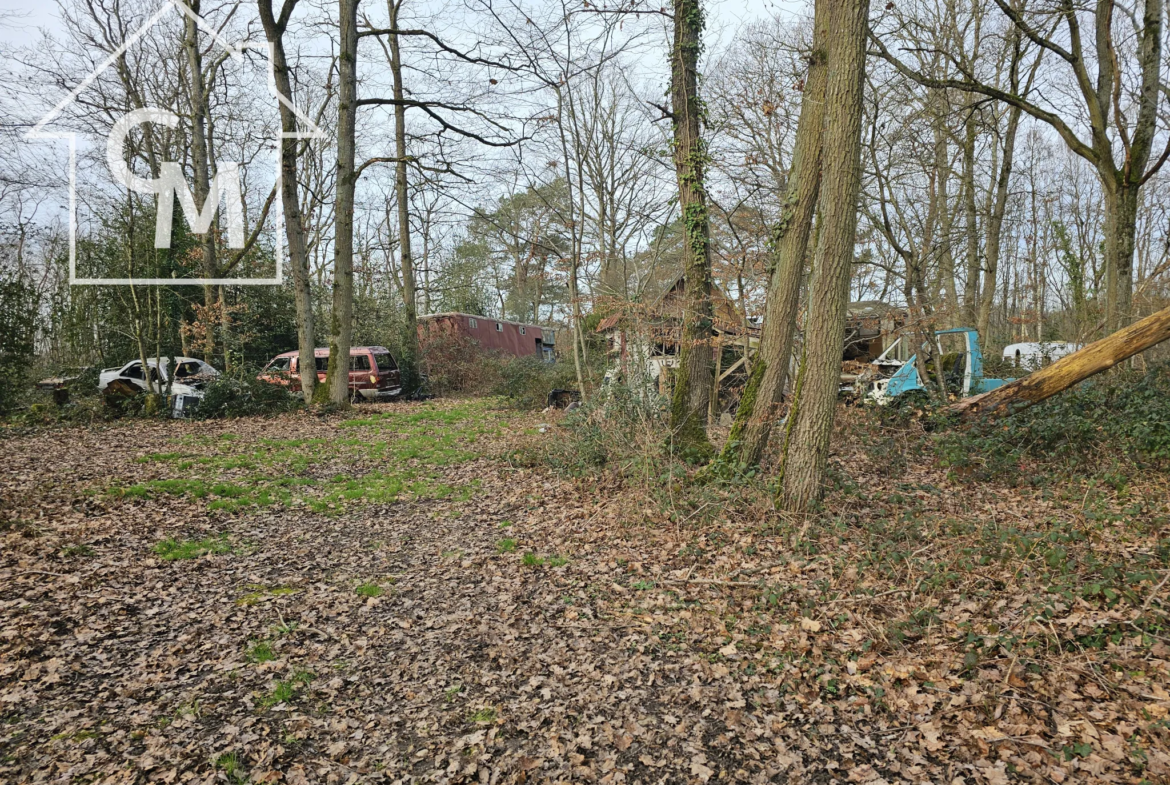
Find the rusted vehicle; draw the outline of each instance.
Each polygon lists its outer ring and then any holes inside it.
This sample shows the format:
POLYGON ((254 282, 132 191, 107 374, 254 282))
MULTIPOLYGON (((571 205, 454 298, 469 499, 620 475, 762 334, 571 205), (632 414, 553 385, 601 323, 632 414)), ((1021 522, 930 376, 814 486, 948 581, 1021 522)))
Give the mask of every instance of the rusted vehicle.
MULTIPOLYGON (((400 372, 396 361, 388 349, 380 346, 351 347, 349 378, 350 397, 354 402, 365 401, 383 401, 397 398, 401 393, 400 372)), ((261 380, 286 386, 294 393, 301 393, 301 386, 298 351, 294 350, 277 355, 257 376, 261 380)), ((325 382, 330 352, 329 348, 316 348, 314 352, 317 377, 319 384, 325 382)))

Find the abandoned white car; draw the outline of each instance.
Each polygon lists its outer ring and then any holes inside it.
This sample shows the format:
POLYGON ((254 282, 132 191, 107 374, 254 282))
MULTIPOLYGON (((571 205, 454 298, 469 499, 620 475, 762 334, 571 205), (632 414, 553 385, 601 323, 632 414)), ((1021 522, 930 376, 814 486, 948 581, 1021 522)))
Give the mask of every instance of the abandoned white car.
MULTIPOLYGON (((174 379, 170 386, 168 401, 174 417, 181 417, 194 408, 203 396, 203 389, 207 382, 219 376, 219 371, 201 360, 187 357, 177 357, 174 379)), ((148 390, 147 375, 143 370, 142 360, 134 360, 121 367, 104 369, 100 372, 98 389, 108 395, 132 396, 148 390)), ((150 386, 160 393, 166 394, 171 358, 147 358, 150 386)))

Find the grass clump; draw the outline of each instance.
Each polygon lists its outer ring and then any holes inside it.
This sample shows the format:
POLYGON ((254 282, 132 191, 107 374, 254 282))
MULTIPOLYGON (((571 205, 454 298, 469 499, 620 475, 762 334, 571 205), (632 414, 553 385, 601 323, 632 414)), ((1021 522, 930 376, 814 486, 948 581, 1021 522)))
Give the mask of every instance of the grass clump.
POLYGON ((173 538, 168 538, 156 544, 151 550, 160 558, 166 561, 170 561, 196 558, 206 555, 232 553, 232 547, 224 535, 217 537, 211 537, 200 540, 177 540, 173 538))
POLYGON ((513 553, 517 548, 517 541, 512 538, 506 538, 499 540, 496 544, 496 549, 498 553, 513 553))
POLYGON ((474 711, 470 714, 470 721, 474 723, 487 724, 495 721, 497 717, 497 712, 495 708, 489 707, 485 707, 474 711))
POLYGON ((543 565, 545 561, 544 559, 531 552, 527 552, 522 557, 522 565, 529 567, 535 567, 543 565))
POLYGON ((369 598, 378 597, 382 595, 385 591, 376 583, 363 583, 356 588, 356 593, 360 596, 369 598))
POLYGON ((246 658, 250 663, 258 664, 276 660, 277 656, 268 641, 259 641, 250 646, 246 653, 246 658))

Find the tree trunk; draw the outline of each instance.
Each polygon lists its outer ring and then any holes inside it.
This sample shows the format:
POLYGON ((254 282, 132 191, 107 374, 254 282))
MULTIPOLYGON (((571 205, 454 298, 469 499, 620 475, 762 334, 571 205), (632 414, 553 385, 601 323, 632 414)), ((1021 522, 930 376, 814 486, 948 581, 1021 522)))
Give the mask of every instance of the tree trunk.
POLYGON ((810 55, 787 190, 780 219, 773 232, 772 271, 758 357, 747 384, 723 453, 724 460, 754 465, 759 463, 767 447, 779 403, 784 393, 792 353, 800 291, 815 209, 820 189, 827 72, 825 44, 829 34, 828 3, 820 2, 815 10, 813 49, 810 55))
POLYGON ((979 304, 979 275, 981 266, 979 261, 978 246, 978 231, 975 186, 975 162, 976 130, 974 114, 966 121, 966 136, 963 151, 963 186, 966 246, 966 277, 963 300, 963 318, 967 325, 973 324, 977 319, 979 304))
POLYGON ((338 72, 338 111, 334 256, 330 350, 325 388, 330 402, 347 408, 349 401, 349 371, 352 336, 353 276, 353 217, 356 180, 355 157, 357 27, 357 0, 339 0, 340 44, 338 72))
MULTIPOLYGON (((194 206, 202 213, 210 188, 210 166, 207 135, 207 94, 202 67, 202 59, 198 37, 198 28, 192 16, 184 16, 184 43, 188 72, 188 90, 191 107, 191 140, 190 150, 192 167, 194 171, 194 206)), ((210 229, 200 239, 202 250, 202 276, 206 278, 217 278, 215 235, 214 229, 210 229)), ((209 363, 214 362, 214 329, 209 326, 204 351, 204 360, 209 363)), ((216 288, 211 285, 204 285, 204 304, 210 314, 216 303, 216 288)), ((196 15, 200 13, 200 0, 193 0, 187 4, 196 15)))
POLYGON ((1111 330, 1117 330, 1129 323, 1131 317, 1133 281, 1132 269, 1136 229, 1138 190, 1137 185, 1116 185, 1105 189, 1105 223, 1106 234, 1105 243, 1107 300, 1106 305, 1106 323, 1111 330))
POLYGON ((683 228, 684 298, 683 322, 680 340, 680 366, 673 393, 671 416, 672 448, 692 459, 704 457, 712 451, 706 435, 705 423, 712 384, 712 355, 711 344, 713 321, 711 297, 712 280, 709 241, 710 228, 704 177, 707 154, 701 135, 702 107, 698 97, 697 62, 702 45, 703 15, 699 0, 674 0, 674 38, 671 56, 671 91, 674 134, 674 156, 683 228))
MULTIPOLYGON (((297 118, 292 108, 278 101, 282 127, 281 156, 281 194, 288 249, 289 265, 292 271, 298 334, 298 369, 304 401, 308 402, 313 399, 316 384, 314 315, 311 296, 310 275, 298 194, 298 140, 292 136, 297 132, 297 118)), ((273 68, 276 89, 289 103, 294 102, 283 39, 287 24, 298 0, 285 0, 279 19, 273 17, 272 0, 258 0, 260 15, 267 39, 272 46, 273 68)))
POLYGON ((857 204, 861 170, 860 159, 868 0, 832 0, 830 36, 827 43, 828 59, 823 179, 820 196, 822 222, 809 301, 811 305, 804 341, 807 365, 802 371, 802 388, 791 444, 781 467, 781 505, 789 511, 804 512, 819 498, 836 407, 845 320, 856 238, 857 204))
POLYGON ((1010 414, 1012 405, 1037 403, 1065 390, 1083 380, 1108 369, 1141 352, 1170 338, 1170 308, 1165 308, 1029 375, 989 392, 963 400, 947 408, 951 412, 964 415, 982 414, 987 415, 1010 414))
POLYGON ((398 16, 402 0, 388 0, 390 29, 389 42, 393 82, 396 156, 396 170, 395 185, 398 217, 400 258, 404 305, 404 321, 401 341, 399 365, 403 396, 413 395, 418 387, 419 346, 414 263, 411 245, 405 118, 406 111, 398 28, 398 16))
POLYGON ((1008 121, 1003 144, 1003 155, 996 185, 994 201, 987 223, 984 278, 978 313, 977 327, 979 334, 985 345, 989 342, 989 332, 990 316, 995 294, 1003 223, 1009 194, 1009 186, 1013 165, 1014 147, 1021 114, 1021 109, 1011 106, 1008 110, 1008 121))

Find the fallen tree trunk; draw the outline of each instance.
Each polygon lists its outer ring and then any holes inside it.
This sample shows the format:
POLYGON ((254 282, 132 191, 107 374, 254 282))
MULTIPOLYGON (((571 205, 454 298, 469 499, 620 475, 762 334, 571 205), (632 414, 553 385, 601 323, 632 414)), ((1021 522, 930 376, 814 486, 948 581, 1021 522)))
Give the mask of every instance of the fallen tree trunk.
POLYGON ((1010 413, 1010 407, 1016 404, 1029 405, 1042 401, 1155 345, 1170 338, 1170 308, 1166 308, 1054 362, 1049 366, 989 392, 965 399, 948 407, 948 411, 962 415, 998 415, 1010 413))

